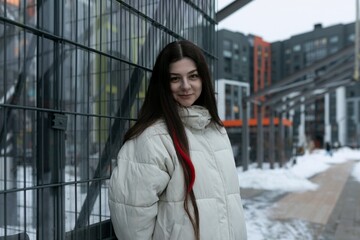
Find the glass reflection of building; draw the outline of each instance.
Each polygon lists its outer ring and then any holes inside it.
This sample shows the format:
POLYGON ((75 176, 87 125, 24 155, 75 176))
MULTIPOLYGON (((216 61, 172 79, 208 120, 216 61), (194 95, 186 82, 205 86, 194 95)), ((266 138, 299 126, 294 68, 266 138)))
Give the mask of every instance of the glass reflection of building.
POLYGON ((0 236, 9 236, 24 232, 32 239, 113 239, 107 204, 107 182, 125 131, 134 120, 144 98, 149 76, 157 54, 168 42, 180 39, 189 39, 202 48, 212 70, 215 62, 215 1, 189 1, 181 0, 171 1, 149 0, 125 1, 65 0, 61 1, 43 0, 0 0, 0 236))
POLYGON ((250 91, 249 83, 246 83, 238 81, 223 79, 217 79, 217 91, 218 95, 217 97, 217 101, 219 116, 222 120, 235 120, 242 119, 243 115, 242 108, 242 98, 248 96, 250 91))

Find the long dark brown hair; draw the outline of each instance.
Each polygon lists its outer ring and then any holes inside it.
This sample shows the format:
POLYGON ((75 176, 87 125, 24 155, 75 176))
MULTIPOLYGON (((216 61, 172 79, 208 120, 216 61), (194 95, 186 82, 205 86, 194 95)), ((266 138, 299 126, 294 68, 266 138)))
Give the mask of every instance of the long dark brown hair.
POLYGON ((193 226, 196 239, 200 239, 199 222, 199 214, 194 193, 192 188, 195 180, 195 170, 190 157, 189 145, 184 126, 178 113, 178 106, 173 97, 170 87, 170 76, 169 65, 186 57, 192 59, 196 65, 198 73, 202 82, 202 90, 199 98, 195 101, 194 105, 199 105, 207 108, 212 118, 212 122, 222 127, 223 125, 218 115, 214 91, 207 63, 201 49, 191 42, 186 40, 169 43, 159 54, 156 60, 150 80, 148 90, 142 107, 139 113, 138 120, 128 131, 125 135, 124 142, 139 135, 161 117, 165 122, 169 133, 171 137, 180 163, 183 169, 185 181, 185 195, 184 208, 193 226), (194 211, 194 217, 190 212, 188 203, 189 197, 194 211))

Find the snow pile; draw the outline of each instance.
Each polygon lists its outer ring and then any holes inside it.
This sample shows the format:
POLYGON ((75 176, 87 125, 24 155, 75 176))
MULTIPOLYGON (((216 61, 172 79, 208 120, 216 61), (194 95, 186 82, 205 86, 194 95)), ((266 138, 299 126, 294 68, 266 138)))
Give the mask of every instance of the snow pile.
MULTIPOLYGON (((326 170, 333 164, 339 164, 351 160, 360 160, 360 150, 354 150, 345 147, 333 152, 332 157, 323 150, 318 150, 311 153, 308 153, 302 156, 297 156, 294 160, 290 162, 283 168, 269 169, 269 165, 265 163, 263 169, 256 168, 256 165, 251 165, 249 171, 243 171, 241 167, 237 168, 239 183, 241 188, 252 188, 257 189, 285 191, 286 192, 316 190, 318 186, 308 179, 326 170)), ((352 174, 355 175, 360 179, 360 173, 358 172, 352 174)))

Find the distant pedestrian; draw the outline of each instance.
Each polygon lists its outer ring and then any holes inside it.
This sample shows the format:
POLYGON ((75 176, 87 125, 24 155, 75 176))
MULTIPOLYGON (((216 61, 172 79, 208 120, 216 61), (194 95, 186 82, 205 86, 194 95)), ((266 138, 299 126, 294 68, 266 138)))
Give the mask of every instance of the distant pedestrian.
POLYGON ((112 173, 109 189, 109 203, 111 218, 116 235, 119 239, 160 240, 174 239, 185 240, 243 240, 247 239, 237 173, 231 145, 225 129, 218 115, 213 87, 208 67, 201 49, 189 41, 177 41, 169 44, 162 50, 156 59, 145 100, 136 123, 126 134, 124 143, 118 155, 117 166, 112 173))
POLYGON ((325 145, 326 154, 329 156, 332 156, 332 150, 331 146, 329 142, 326 142, 325 145))

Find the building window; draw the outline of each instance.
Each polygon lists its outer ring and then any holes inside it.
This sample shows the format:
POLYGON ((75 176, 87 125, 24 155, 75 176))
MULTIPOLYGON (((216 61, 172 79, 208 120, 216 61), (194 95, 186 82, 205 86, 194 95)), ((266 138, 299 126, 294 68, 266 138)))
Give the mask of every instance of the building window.
POLYGON ((234 119, 239 119, 240 117, 240 108, 236 102, 233 107, 234 119))
POLYGON ((322 38, 321 41, 321 45, 323 46, 327 45, 327 38, 322 38))
POLYGON ((231 85, 227 84, 225 86, 225 93, 227 96, 231 94, 231 85))
POLYGON ((231 58, 224 58, 224 71, 228 73, 231 73, 232 71, 232 63, 231 58))
POLYGON ((298 44, 294 46, 293 49, 294 52, 297 52, 301 50, 301 46, 302 45, 298 44))
POLYGON ((350 101, 352 102, 348 102, 347 105, 347 116, 351 117, 349 118, 353 117, 354 113, 354 102, 350 101))
POLYGON ((234 43, 233 48, 235 50, 233 50, 235 54, 239 55, 240 53, 239 45, 236 43, 234 43))
POLYGON ((339 37, 337 36, 332 36, 329 40, 330 43, 337 43, 339 41, 339 37))
POLYGON ((232 56, 232 52, 228 50, 224 50, 223 52, 223 56, 227 58, 231 58, 232 56))
POLYGON ((310 51, 313 47, 313 42, 306 42, 304 45, 305 50, 306 52, 310 51))
POLYGON ((223 44, 224 50, 231 50, 229 51, 233 50, 231 48, 231 42, 228 40, 224 40, 223 44))
POLYGON ((226 99, 226 103, 225 110, 226 119, 231 119, 232 117, 232 112, 231 103, 231 99, 226 99))
POLYGON ((348 36, 348 40, 351 42, 354 42, 355 40, 355 34, 353 33, 348 36))

